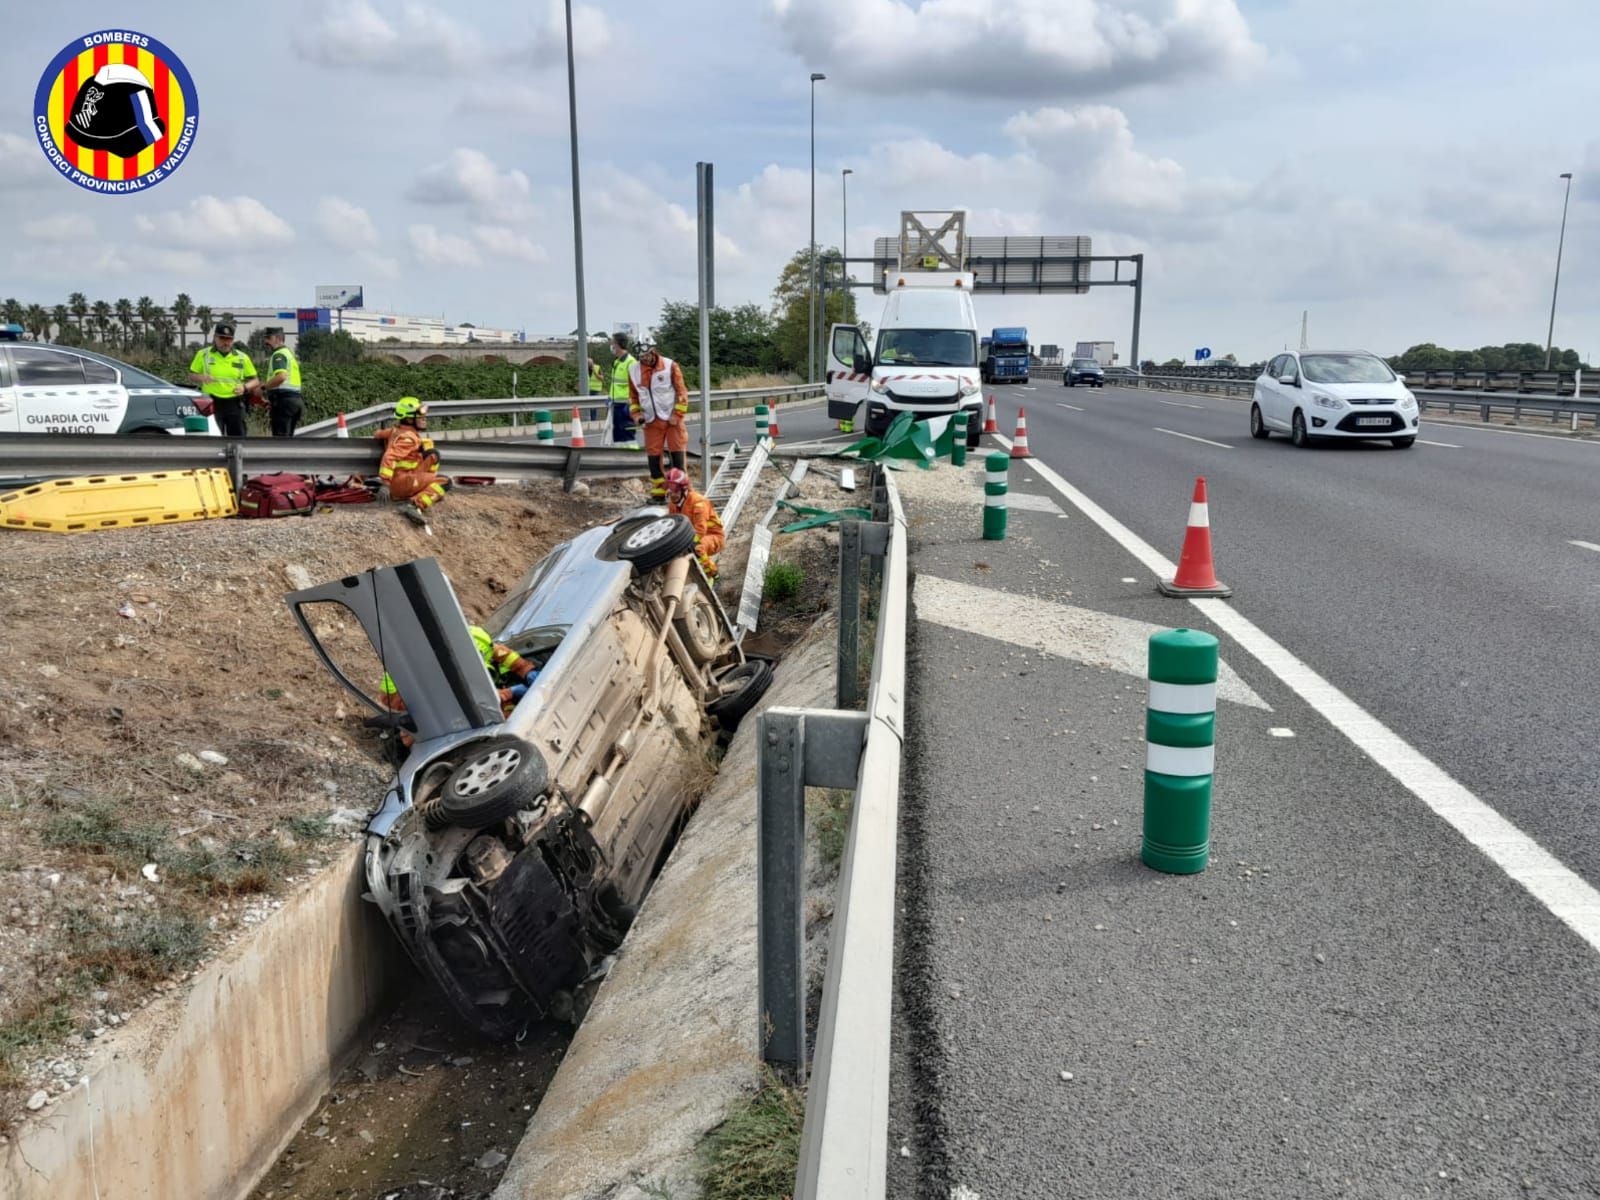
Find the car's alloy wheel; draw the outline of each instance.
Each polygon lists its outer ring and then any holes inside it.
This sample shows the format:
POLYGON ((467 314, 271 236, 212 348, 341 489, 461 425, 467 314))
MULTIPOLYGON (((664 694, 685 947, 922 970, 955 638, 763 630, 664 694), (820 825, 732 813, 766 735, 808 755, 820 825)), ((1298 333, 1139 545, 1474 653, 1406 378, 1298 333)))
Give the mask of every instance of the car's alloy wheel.
POLYGON ((688 517, 678 514, 662 517, 640 518, 633 522, 626 522, 607 544, 614 547, 616 557, 633 563, 636 571, 641 574, 655 569, 693 549, 696 534, 688 517))
POLYGON ((623 550, 631 553, 635 557, 642 551, 666 537, 673 530, 674 522, 672 517, 663 517, 643 525, 629 534, 622 544, 623 550))
POLYGON ((1258 404, 1252 403, 1250 414, 1250 433, 1253 438, 1262 439, 1268 438, 1269 432, 1265 425, 1258 404))
POLYGON ((522 739, 506 736, 475 744, 450 774, 440 795, 440 807, 452 823, 467 828, 484 828, 506 819, 517 812, 537 806, 548 785, 548 769, 538 749, 522 739))
POLYGON ((697 588, 689 588, 685 593, 680 614, 674 618, 674 625, 689 657, 697 664, 704 664, 718 657, 724 647, 723 630, 711 600, 697 588))
POLYGON ((1305 448, 1310 446, 1311 440, 1306 428, 1303 412, 1297 409, 1294 414, 1292 424, 1291 440, 1295 446, 1305 448))

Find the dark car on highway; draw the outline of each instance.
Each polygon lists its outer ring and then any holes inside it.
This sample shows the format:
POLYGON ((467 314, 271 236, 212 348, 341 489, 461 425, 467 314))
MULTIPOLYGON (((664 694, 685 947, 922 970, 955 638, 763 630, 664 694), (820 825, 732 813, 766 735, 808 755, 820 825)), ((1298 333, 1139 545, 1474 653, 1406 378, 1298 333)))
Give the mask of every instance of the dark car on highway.
POLYGON ((1105 380, 1104 369, 1096 360, 1085 358, 1073 358, 1063 372, 1064 385, 1070 387, 1081 384, 1103 388, 1105 380))

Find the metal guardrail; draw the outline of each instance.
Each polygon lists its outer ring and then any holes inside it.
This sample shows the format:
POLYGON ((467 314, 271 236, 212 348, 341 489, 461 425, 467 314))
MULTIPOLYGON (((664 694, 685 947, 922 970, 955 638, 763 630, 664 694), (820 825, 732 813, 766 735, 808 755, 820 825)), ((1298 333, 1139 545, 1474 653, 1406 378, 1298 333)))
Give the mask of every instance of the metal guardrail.
MULTIPOLYGON (((605 396, 591 396, 484 399, 433 401, 427 405, 431 419, 493 415, 530 415, 539 411, 549 411, 555 414, 574 408, 607 408, 610 402, 605 396)), ((822 384, 795 384, 769 388, 727 389, 710 392, 712 412, 739 407, 742 403, 786 399, 793 401, 822 397, 822 384)), ((344 414, 347 428, 353 430, 373 426, 392 418, 394 402, 386 402, 344 414)), ((336 417, 302 426, 296 433, 299 438, 330 438, 337 435, 336 417)))
MULTIPOLYGON (((281 439, 273 438, 161 437, 29 434, 0 436, 0 476, 36 478, 53 476, 110 474, 223 467, 229 469, 237 489, 245 473, 293 472, 308 475, 375 474, 383 448, 373 439, 281 439)), ((451 443, 446 456, 447 473, 513 479, 560 476, 569 484, 580 475, 595 477, 628 477, 641 474, 642 455, 624 450, 536 446, 489 441, 451 443)))
MULTIPOLYGON (((841 538, 841 598, 858 596, 863 557, 877 553, 883 565, 871 689, 866 710, 771 708, 759 718, 758 847, 759 1028, 763 1058, 802 1082, 807 1074, 804 945, 805 788, 854 788, 853 815, 840 872, 799 1156, 795 1200, 882 1200, 886 1184, 898 801, 904 721, 907 619, 907 529, 905 516, 889 473, 878 468, 873 483, 873 510, 880 520, 856 523, 856 534, 841 538)), ((858 636, 856 627, 841 620, 841 639, 858 636)), ((853 684, 854 654, 848 656, 853 684)))

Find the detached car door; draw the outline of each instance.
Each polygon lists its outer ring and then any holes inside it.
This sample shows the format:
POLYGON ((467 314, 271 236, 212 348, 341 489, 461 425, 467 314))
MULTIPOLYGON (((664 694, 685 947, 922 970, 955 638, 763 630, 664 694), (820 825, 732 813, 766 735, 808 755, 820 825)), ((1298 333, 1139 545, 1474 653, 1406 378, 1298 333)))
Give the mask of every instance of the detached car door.
POLYGON ((872 367, 870 350, 856 325, 833 325, 830 330, 825 391, 828 403, 829 420, 852 420, 867 397, 872 367))
POLYGON ((114 434, 120 430, 127 407, 127 396, 114 370, 63 349, 13 345, 10 350, 14 376, 12 391, 17 405, 20 431, 55 434, 99 433, 114 434))

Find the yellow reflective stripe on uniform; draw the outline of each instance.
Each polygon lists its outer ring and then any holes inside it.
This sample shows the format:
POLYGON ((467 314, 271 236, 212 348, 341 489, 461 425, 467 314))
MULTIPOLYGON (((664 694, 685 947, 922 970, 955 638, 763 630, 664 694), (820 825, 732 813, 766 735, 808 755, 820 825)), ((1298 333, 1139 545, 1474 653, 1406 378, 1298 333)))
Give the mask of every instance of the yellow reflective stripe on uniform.
POLYGON ((398 688, 389 674, 385 673, 380 682, 380 693, 387 695, 398 694, 398 688))
POLYGON ((395 468, 390 465, 381 465, 379 471, 380 478, 388 479, 392 478, 395 472, 395 468))

